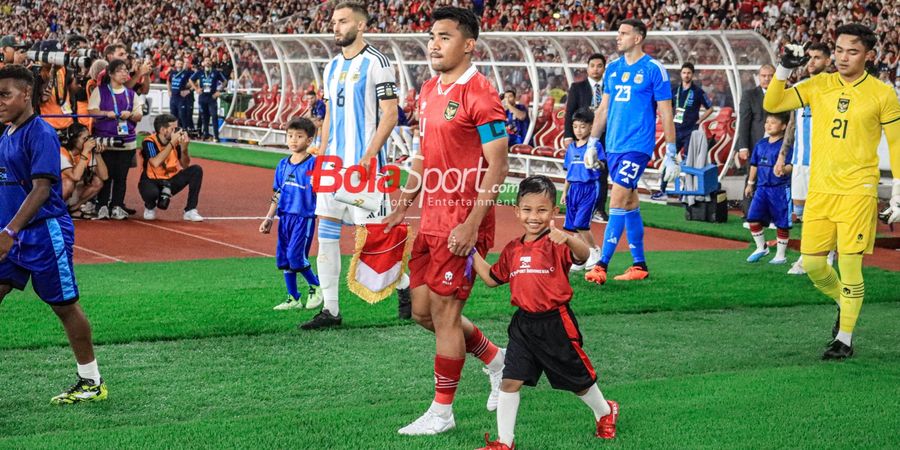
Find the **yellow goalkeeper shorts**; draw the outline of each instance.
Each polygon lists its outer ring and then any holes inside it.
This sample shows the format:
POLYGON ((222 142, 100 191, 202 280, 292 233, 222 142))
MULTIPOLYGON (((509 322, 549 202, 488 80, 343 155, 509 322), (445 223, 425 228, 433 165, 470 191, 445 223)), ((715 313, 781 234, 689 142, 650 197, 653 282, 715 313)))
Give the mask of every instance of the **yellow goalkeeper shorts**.
POLYGON ((810 192, 807 198, 803 218, 801 241, 801 253, 806 254, 824 253, 837 248, 839 254, 872 253, 875 243, 877 220, 877 201, 875 197, 859 195, 839 195, 810 192))

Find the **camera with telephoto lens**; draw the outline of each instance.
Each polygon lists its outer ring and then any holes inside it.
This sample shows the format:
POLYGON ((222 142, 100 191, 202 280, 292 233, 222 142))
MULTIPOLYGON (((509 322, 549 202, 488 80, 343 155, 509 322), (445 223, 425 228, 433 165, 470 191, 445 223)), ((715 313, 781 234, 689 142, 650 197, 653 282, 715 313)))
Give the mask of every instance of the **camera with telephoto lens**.
POLYGON ((171 185, 168 180, 161 180, 161 184, 160 193, 159 197, 157 201, 157 207, 163 210, 167 210, 169 206, 172 193, 171 189, 171 185))
POLYGON ((68 67, 74 69, 85 69, 90 68, 96 58, 97 60, 99 55, 95 50, 89 49, 79 49, 73 52, 68 52, 64 51, 62 44, 58 41, 53 40, 37 41, 26 54, 28 58, 36 62, 58 66, 68 67))
POLYGON ((99 147, 108 148, 120 148, 124 146, 124 139, 121 137, 95 137, 96 142, 99 147))

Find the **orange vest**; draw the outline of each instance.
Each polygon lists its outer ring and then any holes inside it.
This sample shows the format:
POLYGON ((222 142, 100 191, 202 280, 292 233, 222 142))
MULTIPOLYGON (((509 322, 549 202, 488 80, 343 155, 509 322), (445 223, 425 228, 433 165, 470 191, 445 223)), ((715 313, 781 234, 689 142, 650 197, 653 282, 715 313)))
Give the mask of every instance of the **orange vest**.
MULTIPOLYGON (((56 88, 51 89, 51 95, 48 101, 40 106, 40 113, 44 115, 53 115, 72 114, 72 111, 65 113, 59 104, 58 92, 65 86, 65 69, 61 69, 56 72, 56 88)), ((68 128, 73 123, 73 119, 69 118, 46 118, 45 121, 49 123, 53 128, 59 130, 68 128)), ((66 98, 63 103, 69 103, 69 98, 66 98)), ((68 97, 68 91, 65 91, 67 96, 68 97)))
MULTIPOLYGON (((177 174, 180 170, 179 149, 173 148, 161 165, 159 167, 155 167, 148 161, 156 155, 144 155, 144 171, 147 177, 151 179, 157 179, 168 180, 177 174)), ((165 147, 160 145, 157 134, 153 134, 144 139, 145 144, 152 143, 155 148, 157 154, 163 151, 167 147, 172 146, 171 142, 165 147)))

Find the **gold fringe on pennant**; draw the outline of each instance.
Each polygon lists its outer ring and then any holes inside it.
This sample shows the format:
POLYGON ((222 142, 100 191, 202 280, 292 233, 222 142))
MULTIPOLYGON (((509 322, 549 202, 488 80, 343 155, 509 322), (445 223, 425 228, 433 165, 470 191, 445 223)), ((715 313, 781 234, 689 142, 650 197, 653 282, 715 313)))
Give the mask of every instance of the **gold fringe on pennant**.
POLYGON ((385 288, 379 291, 373 291, 359 282, 355 278, 359 263, 360 257, 368 235, 368 229, 364 226, 357 226, 355 237, 355 246, 354 253, 351 259, 346 281, 351 292, 370 304, 374 304, 381 301, 390 296, 398 284, 403 275, 407 270, 413 243, 412 234, 412 228, 405 224, 407 229, 407 233, 401 263, 401 269, 400 276, 385 288))

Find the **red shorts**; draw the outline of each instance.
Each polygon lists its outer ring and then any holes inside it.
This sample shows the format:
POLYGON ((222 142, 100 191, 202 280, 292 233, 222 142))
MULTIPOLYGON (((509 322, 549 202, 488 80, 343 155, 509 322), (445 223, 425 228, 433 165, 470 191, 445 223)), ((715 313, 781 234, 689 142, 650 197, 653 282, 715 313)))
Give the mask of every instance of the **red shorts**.
MULTIPOLYGON (((471 262, 468 277, 466 273, 467 262, 473 257, 460 257, 452 254, 447 247, 447 237, 424 235, 420 233, 415 239, 409 262, 410 287, 415 288, 426 284, 430 290, 441 296, 452 297, 461 300, 466 300, 470 295, 476 274, 471 262)), ((489 247, 483 242, 476 242, 475 249, 480 255, 485 256, 489 247)))

